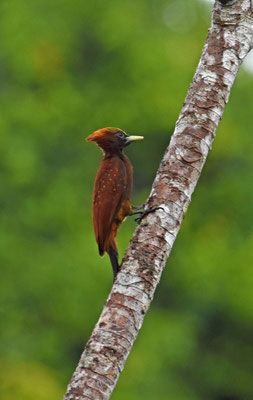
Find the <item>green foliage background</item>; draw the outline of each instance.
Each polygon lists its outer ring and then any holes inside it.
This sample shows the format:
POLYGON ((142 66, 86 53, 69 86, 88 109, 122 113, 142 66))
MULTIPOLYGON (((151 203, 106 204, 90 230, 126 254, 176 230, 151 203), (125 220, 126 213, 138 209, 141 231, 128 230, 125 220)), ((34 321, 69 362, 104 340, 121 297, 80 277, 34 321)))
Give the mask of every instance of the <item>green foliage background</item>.
MULTIPOLYGON (((145 141, 132 145, 127 151, 135 169, 134 205, 145 201, 160 160, 167 145, 197 64, 210 22, 210 9, 205 2, 180 0, 71 1, 57 0, 7 0, 0 3, 0 106, 0 173, 1 181, 0 252, 1 374, 0 397, 6 400, 53 400, 61 398, 85 344, 100 313, 111 286, 112 273, 108 258, 99 258, 94 238, 90 211, 93 181, 101 155, 97 147, 83 140, 93 131, 104 126, 118 126, 131 134, 145 135, 145 141)), ((112 398, 119 400, 164 400, 170 398, 174 400, 245 400, 253 398, 252 372, 253 368, 253 273, 253 214, 252 201, 253 193, 252 76, 241 69, 210 155, 150 310, 112 398)), ((122 256, 136 224, 129 219, 120 229, 118 243, 122 256)))

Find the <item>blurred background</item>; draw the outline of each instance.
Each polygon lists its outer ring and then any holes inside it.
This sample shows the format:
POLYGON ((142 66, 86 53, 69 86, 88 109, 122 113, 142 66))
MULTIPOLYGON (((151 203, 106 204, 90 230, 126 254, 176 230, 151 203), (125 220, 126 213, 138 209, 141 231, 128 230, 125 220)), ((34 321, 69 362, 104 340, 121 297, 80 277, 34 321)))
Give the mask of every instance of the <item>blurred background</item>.
MULTIPOLYGON (((107 126, 117 126, 129 133, 146 136, 143 142, 133 144, 126 151, 134 166, 134 183, 133 204, 142 204, 148 196, 154 176, 171 135, 200 56, 210 24, 212 1, 194 0, 130 0, 120 1, 46 0, 2 0, 0 4, 0 153, 1 205, 0 228, 0 307, 1 319, 0 342, 0 397, 6 400, 61 400, 85 344, 99 316, 112 284, 112 272, 108 257, 99 257, 94 237, 91 216, 91 203, 93 182, 102 154, 94 144, 85 142, 85 137, 95 130, 107 126)), ((253 60, 248 57, 241 69, 235 84, 215 141, 158 289, 153 303, 112 397, 118 400, 246 400, 253 398, 252 372, 253 368, 253 225, 253 167, 252 154, 253 60)), ((135 228, 134 220, 130 219, 119 228, 118 243, 121 258, 135 228)))

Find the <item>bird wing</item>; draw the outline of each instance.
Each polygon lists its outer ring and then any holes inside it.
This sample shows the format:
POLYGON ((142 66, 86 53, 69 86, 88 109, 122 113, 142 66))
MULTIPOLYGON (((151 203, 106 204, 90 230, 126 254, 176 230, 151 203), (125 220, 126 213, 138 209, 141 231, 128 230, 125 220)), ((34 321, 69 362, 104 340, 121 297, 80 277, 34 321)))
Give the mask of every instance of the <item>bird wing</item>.
POLYGON ((100 165, 94 185, 93 200, 93 221, 96 240, 98 244, 100 255, 103 255, 106 250, 106 243, 111 231, 113 222, 115 219, 122 203, 125 199, 127 191, 127 172, 123 161, 120 157, 112 156, 113 157, 104 158, 100 165))

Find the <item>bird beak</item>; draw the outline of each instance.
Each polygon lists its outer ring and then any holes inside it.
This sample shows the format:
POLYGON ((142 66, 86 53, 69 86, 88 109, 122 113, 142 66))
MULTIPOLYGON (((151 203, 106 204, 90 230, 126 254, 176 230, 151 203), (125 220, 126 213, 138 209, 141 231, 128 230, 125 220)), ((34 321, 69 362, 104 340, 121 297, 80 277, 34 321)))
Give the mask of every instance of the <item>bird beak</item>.
POLYGON ((141 140, 145 139, 144 138, 143 136, 127 136, 126 139, 126 143, 128 144, 134 141, 141 140))

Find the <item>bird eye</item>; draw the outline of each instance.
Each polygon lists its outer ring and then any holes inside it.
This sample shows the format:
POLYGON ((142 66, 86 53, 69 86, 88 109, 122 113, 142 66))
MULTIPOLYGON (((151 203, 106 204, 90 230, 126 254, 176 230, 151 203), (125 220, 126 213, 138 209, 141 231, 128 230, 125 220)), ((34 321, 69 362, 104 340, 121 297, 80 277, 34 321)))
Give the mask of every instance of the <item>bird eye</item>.
POLYGON ((121 139, 125 139, 125 135, 122 131, 118 131, 116 134, 117 137, 121 139))

